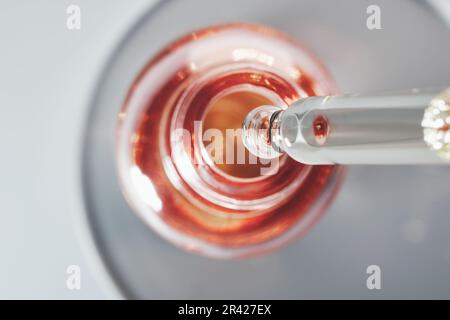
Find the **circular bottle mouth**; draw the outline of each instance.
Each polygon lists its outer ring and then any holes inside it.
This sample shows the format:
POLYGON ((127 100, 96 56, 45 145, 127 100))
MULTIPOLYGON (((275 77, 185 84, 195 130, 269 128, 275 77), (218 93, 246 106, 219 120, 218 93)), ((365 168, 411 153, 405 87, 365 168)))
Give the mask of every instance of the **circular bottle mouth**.
POLYGON ((117 159, 119 176, 126 199, 140 217, 159 233, 179 246, 208 255, 240 256, 263 251, 284 239, 283 234, 300 233, 306 226, 300 221, 307 216, 316 216, 324 210, 315 208, 326 198, 331 186, 336 186, 336 167, 326 166, 315 167, 300 164, 284 156, 267 161, 250 155, 242 144, 242 123, 249 110, 262 104, 276 105, 285 108, 294 101, 305 96, 332 93, 333 84, 321 66, 299 46, 276 31, 265 27, 242 24, 233 24, 204 29, 193 33, 170 45, 148 63, 131 87, 119 117, 117 144, 117 159))
POLYGON ((275 99, 270 99, 266 96, 271 96, 272 92, 267 90, 267 94, 258 92, 264 90, 243 85, 244 86, 236 86, 222 92, 212 99, 206 108, 204 115, 201 121, 202 127, 202 139, 201 143, 203 151, 201 151, 206 153, 205 158, 209 165, 216 173, 221 174, 228 179, 235 179, 237 182, 240 179, 251 179, 254 181, 258 178, 273 174, 276 174, 276 167, 271 170, 270 163, 266 163, 250 153, 243 142, 243 132, 241 123, 248 113, 254 108, 264 104, 272 103, 275 99))
MULTIPOLYGON (((173 179, 180 177, 195 193, 200 195, 206 200, 224 209, 228 213, 250 214, 249 211, 259 210, 260 213, 278 205, 292 194, 301 184, 310 167, 301 165, 285 157, 267 160, 250 155, 242 143, 242 131, 241 126, 247 112, 256 105, 262 102, 273 103, 287 107, 287 102, 296 98, 298 91, 295 84, 286 81, 261 66, 246 64, 226 65, 215 68, 206 73, 187 88, 174 107, 174 111, 170 120, 170 131, 164 137, 170 136, 170 142, 163 141, 162 145, 169 145, 170 154, 166 154, 172 161, 167 163, 166 172, 173 174, 173 179), (169 168, 173 163, 175 170, 169 168), (274 91, 274 86, 279 91, 274 91)), ((184 190, 187 197, 190 190, 184 190)))

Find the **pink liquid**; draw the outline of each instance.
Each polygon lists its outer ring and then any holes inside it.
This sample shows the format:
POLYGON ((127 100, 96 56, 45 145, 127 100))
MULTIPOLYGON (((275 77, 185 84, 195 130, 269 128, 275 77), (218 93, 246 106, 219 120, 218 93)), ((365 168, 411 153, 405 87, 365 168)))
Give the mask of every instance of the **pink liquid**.
MULTIPOLYGON (((332 93, 334 87, 330 78, 316 60, 285 36, 271 29, 253 25, 235 24, 208 28, 192 33, 170 45, 150 61, 133 84, 121 115, 121 122, 125 121, 130 108, 140 109, 130 142, 131 164, 139 170, 139 174, 151 183, 152 193, 146 198, 142 185, 133 185, 134 190, 124 190, 131 205, 137 208, 136 201, 144 201, 149 209, 141 206, 135 210, 151 227, 174 243, 188 250, 219 257, 247 256, 273 249, 304 232, 324 211, 338 185, 339 168, 334 166, 306 166, 282 156, 275 174, 262 175, 261 170, 270 166, 258 159, 257 163, 215 163, 195 129, 195 121, 201 121, 202 130, 215 129, 223 133, 228 129, 239 129, 247 112, 262 104, 287 105, 304 96, 332 93), (173 133, 175 129, 184 129, 191 134, 190 139, 176 140, 173 133), (140 94, 146 98, 134 103, 133 96, 140 94), (167 70, 162 77, 151 77, 161 71, 167 70)), ((326 133, 326 122, 318 121, 316 130, 319 136, 326 133)), ((232 145, 235 150, 240 147, 241 140, 238 136, 232 145)), ((223 155, 231 147, 223 146, 223 155)), ((246 151, 245 158, 251 157, 246 151)))

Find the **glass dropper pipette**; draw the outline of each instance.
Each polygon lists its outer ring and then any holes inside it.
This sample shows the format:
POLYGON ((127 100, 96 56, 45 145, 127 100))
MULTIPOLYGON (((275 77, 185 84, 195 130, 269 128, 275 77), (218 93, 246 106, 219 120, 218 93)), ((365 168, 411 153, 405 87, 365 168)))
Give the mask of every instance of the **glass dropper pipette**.
POLYGON ((243 122, 243 142, 250 152, 262 158, 271 159, 286 153, 295 160, 307 164, 441 164, 450 161, 450 88, 443 90, 420 90, 416 89, 403 93, 374 95, 370 96, 352 95, 317 97, 309 97, 298 100, 286 109, 274 106, 261 106, 251 111, 243 122))

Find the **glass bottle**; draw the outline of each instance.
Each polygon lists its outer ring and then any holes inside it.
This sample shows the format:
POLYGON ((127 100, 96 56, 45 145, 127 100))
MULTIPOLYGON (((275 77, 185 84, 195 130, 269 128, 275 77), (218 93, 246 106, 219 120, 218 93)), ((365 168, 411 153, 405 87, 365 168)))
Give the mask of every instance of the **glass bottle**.
POLYGON ((207 28, 191 33, 169 45, 149 61, 132 84, 118 118, 117 137, 117 166, 123 192, 128 202, 141 219, 162 236, 183 249, 217 258, 229 258, 246 257, 272 250, 303 234, 322 214, 337 190, 342 171, 339 166, 312 166, 300 164, 284 156, 269 162, 250 155, 243 147, 239 134, 242 122, 249 111, 261 105, 276 105, 284 108, 301 97, 336 93, 336 88, 330 76, 316 59, 296 42, 280 32, 264 26, 248 24, 228 24, 207 28))

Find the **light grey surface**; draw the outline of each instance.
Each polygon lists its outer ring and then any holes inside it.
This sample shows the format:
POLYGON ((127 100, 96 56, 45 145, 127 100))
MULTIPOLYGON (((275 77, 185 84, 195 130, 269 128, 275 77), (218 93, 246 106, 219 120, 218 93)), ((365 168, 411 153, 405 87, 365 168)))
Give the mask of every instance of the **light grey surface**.
POLYGON ((351 167, 340 194, 328 213, 308 235, 287 248, 271 254, 244 261, 219 261, 184 253, 158 237, 133 215, 121 196, 116 180, 113 161, 115 118, 130 82, 143 63, 165 44, 190 30, 213 23, 229 21, 251 21, 273 26, 295 37, 316 53, 332 72, 343 92, 368 92, 448 85, 450 81, 449 30, 422 1, 377 1, 382 10, 382 30, 370 31, 365 27, 366 8, 373 1, 283 1, 243 0, 238 3, 206 1, 167 1, 139 22, 115 52, 104 73, 91 107, 85 153, 84 188, 89 218, 101 252, 112 274, 126 295, 132 297, 161 298, 448 298, 450 294, 450 261, 448 227, 450 223, 448 189, 450 170, 445 167, 351 167), (382 291, 371 291, 366 288, 366 267, 372 264, 380 265, 382 272, 382 291))
MULTIPOLYGON (((2 0, 0 15, 0 106, 2 113, 0 123, 2 154, 0 161, 0 298, 80 298, 113 297, 112 289, 101 290, 93 278, 106 278, 97 264, 88 268, 94 258, 78 217, 84 214, 79 187, 80 161, 80 142, 92 96, 101 69, 123 34, 152 1, 148 0, 59 0, 2 0), (69 32, 65 26, 67 4, 80 4, 82 11, 82 31, 69 32), (67 291, 65 270, 68 264, 79 264, 82 269, 82 290, 67 291), (75 231, 85 245, 82 253, 75 231)), ((107 247, 104 252, 117 276, 126 291, 139 297, 176 298, 261 298, 367 297, 371 298, 450 297, 449 213, 448 184, 450 171, 440 168, 355 167, 350 169, 344 188, 326 216, 307 236, 282 251, 247 261, 214 261, 180 252, 154 235, 124 206, 118 193, 106 194, 97 200, 109 200, 111 211, 101 211, 96 217, 98 236, 107 247), (382 291, 365 290, 365 269, 370 263, 382 266, 382 291)), ((409 11, 407 1, 374 1, 382 4, 383 31, 364 31, 366 1, 349 1, 352 8, 346 8, 340 0, 339 4, 337 8, 320 7, 320 1, 289 1, 298 9, 273 3, 258 10, 249 7, 246 1, 239 1, 239 14, 221 8, 219 1, 210 1, 208 15, 188 5, 180 22, 158 13, 158 21, 165 26, 154 30, 147 24, 147 34, 128 50, 143 60, 176 36, 194 27, 215 21, 244 20, 259 21, 279 28, 297 36, 325 61, 345 91, 368 91, 449 84, 449 57, 426 47, 426 43, 437 43, 437 37, 449 35, 429 12, 416 5, 409 11), (400 56, 396 41, 409 45, 404 50, 414 48, 413 58, 400 56), (325 50, 324 44, 317 41, 318 35, 326 37, 334 51, 325 50), (387 61, 382 68, 371 61, 387 61), (332 20, 323 20, 327 14, 332 20)), ((112 78, 105 97, 120 99, 128 79, 112 78)), ((119 71, 131 77, 140 65, 139 60, 131 60, 119 71)), ((105 148, 111 148, 109 130, 93 137, 101 144, 105 138, 105 148)), ((112 117, 119 105, 112 103, 108 112, 112 117)), ((449 52, 448 39, 443 46, 449 52)), ((116 187, 106 185, 105 192, 116 187)), ((111 156, 104 164, 110 167, 111 156)))
POLYGON ((84 0, 59 1, 49 0, 0 0, 0 8, 0 139, 0 298, 62 298, 67 299, 106 298, 114 296, 99 287, 89 266, 92 259, 81 250, 80 243, 84 236, 78 237, 78 217, 84 213, 78 186, 80 170, 80 140, 89 99, 101 68, 116 43, 123 33, 151 1, 145 0, 124 1, 84 0), (66 9, 69 4, 80 4, 82 15, 82 30, 69 32, 66 27, 66 9), (66 267, 73 264, 79 265, 81 269, 81 291, 71 291, 66 288, 66 267))

